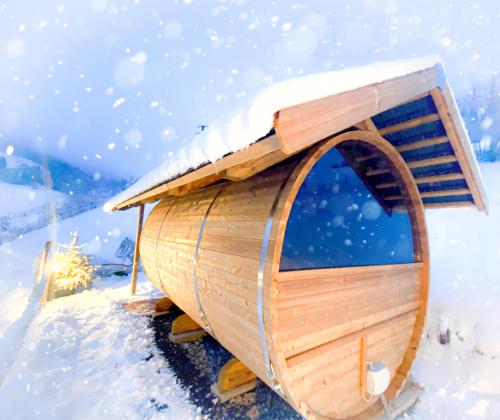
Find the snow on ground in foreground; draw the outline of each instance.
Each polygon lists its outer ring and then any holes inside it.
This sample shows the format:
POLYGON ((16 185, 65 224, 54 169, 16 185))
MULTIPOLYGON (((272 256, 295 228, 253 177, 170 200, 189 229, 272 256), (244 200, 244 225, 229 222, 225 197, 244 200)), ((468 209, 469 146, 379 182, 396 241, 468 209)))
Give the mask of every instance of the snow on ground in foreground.
MULTIPOLYGON (((48 237, 47 227, 0 247, 0 382, 0 418, 28 419, 49 417, 53 413, 56 418, 194 418, 198 412, 187 400, 165 363, 157 354, 147 319, 122 310, 119 304, 129 296, 128 279, 96 281, 96 288, 73 297, 53 301, 34 319, 27 332, 19 321, 32 286, 34 259, 48 237)), ((437 210, 427 211, 431 251, 431 282, 428 313, 424 336, 413 370, 416 380, 427 388, 410 416, 417 419, 500 419, 500 275, 500 164, 486 164, 481 167, 491 205, 491 214, 486 216, 474 210, 437 210), (442 345, 438 340, 440 334, 445 342, 449 336, 449 343, 442 345)), ((60 242, 68 242, 70 230, 79 227, 81 242, 89 242, 86 252, 110 259, 124 236, 133 237, 137 214, 134 210, 109 215, 95 210, 64 221, 58 225, 60 242)), ((139 295, 155 293, 148 282, 139 285, 139 295)))
MULTIPOLYGON (((0 418, 32 419, 37 418, 133 418, 194 418, 195 409, 186 401, 186 395, 176 383, 164 360, 157 355, 152 333, 147 319, 122 309, 119 303, 130 298, 129 279, 105 279, 96 281, 94 289, 74 296, 49 303, 44 310, 35 317, 29 327, 30 313, 26 307, 33 284, 33 271, 35 258, 49 238, 49 228, 45 228, 0 246, 0 372, 0 418)), ((134 237, 137 211, 108 215, 97 209, 58 223, 58 242, 69 243, 71 230, 79 229, 80 243, 90 242, 83 251, 111 259, 124 236, 134 237)), ((138 295, 150 295, 154 293, 148 281, 138 287, 138 295)))
MULTIPOLYGON (((0 245, 0 334, 3 334, 8 326, 19 317, 23 310, 33 285, 33 276, 35 259, 44 246, 45 242, 50 239, 50 226, 25 235, 17 240, 0 245)), ((63 221, 57 225, 57 241, 61 243, 68 243, 70 239, 70 232, 77 229, 79 233, 80 243, 89 242, 83 251, 90 254, 97 254, 105 258, 112 258, 122 239, 126 236, 134 238, 137 213, 133 211, 113 214, 105 214, 99 209, 91 211, 63 221)), ((0 191, 7 185, 0 184, 0 191)))
POLYGON ((427 211, 427 225, 430 238, 431 262, 431 284, 425 332, 413 369, 416 380, 426 387, 421 403, 416 406, 415 416, 422 419, 437 418, 455 419, 480 417, 491 419, 500 419, 500 163, 480 165, 490 203, 490 216, 485 215, 474 210, 464 210, 456 209, 427 211), (438 340, 440 333, 444 342, 449 338, 449 344, 441 345, 438 340))
MULTIPOLYGON (((122 308, 120 303, 130 299, 128 278, 121 280, 101 280, 93 290, 52 302, 36 317, 28 331, 16 360, 0 389, 0 418, 7 418, 15 413, 15 419, 52 418, 60 419, 81 418, 99 419, 144 418, 195 418, 195 409, 187 401, 187 394, 179 387, 165 360, 158 353, 153 340, 153 333, 147 317, 132 313, 122 308)), ((150 287, 147 283, 139 288, 139 294, 151 294, 150 287)))

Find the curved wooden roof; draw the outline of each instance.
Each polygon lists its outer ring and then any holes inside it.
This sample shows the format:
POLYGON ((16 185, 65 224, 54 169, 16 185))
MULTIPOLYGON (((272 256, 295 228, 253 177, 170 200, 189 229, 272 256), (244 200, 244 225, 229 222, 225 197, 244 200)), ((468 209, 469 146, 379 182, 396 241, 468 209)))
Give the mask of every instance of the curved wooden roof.
MULTIPOLYGON (((275 114, 274 130, 267 136, 244 149, 227 155, 215 163, 208 163, 115 205, 113 210, 122 210, 137 205, 156 201, 167 196, 182 195, 225 179, 236 180, 245 179, 333 135, 350 128, 357 128, 377 132, 398 149, 416 180, 425 207, 475 207, 481 211, 487 211, 487 200, 477 164, 466 130, 440 64, 426 70, 282 109, 275 114)), ((354 157, 353 163, 379 196, 393 207, 398 205, 402 198, 389 169, 381 165, 380 157, 375 152, 354 157)))

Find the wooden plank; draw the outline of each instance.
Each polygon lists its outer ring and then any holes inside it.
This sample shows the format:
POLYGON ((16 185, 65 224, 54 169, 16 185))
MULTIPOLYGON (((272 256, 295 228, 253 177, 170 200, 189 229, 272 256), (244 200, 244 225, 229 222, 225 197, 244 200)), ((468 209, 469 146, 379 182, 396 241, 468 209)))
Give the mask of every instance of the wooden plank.
POLYGON ((447 136, 442 136, 440 137, 436 137, 422 140, 410 143, 400 146, 396 147, 399 152, 404 152, 423 148, 430 147, 450 142, 447 136))
MULTIPOLYGON (((309 313, 313 316, 324 310, 333 313, 340 313, 344 319, 358 312, 359 308, 343 308, 354 303, 361 297, 372 297, 372 303, 363 301, 362 310, 365 311, 374 305, 380 306, 375 300, 380 297, 383 301, 383 294, 387 288, 391 291, 389 287, 385 287, 384 280, 392 284, 397 290, 392 291, 393 296, 395 292, 402 294, 415 295, 415 278, 411 275, 407 278, 402 275, 397 276, 391 275, 378 279, 374 277, 366 278, 360 276, 354 280, 342 278, 336 278, 329 282, 326 282, 310 291, 307 286, 298 286, 291 288, 279 288, 280 298, 276 305, 279 317, 283 316, 287 326, 294 325, 303 325, 307 322, 297 315, 309 313), (327 306, 332 301, 343 301, 336 307, 327 306), (287 315, 295 318, 286 320, 287 315), (381 291, 374 292, 377 287, 381 291), (372 290, 374 295, 369 295, 372 290)), ((387 294, 387 308, 392 303, 391 294, 387 294)), ((409 296, 400 296, 406 300, 409 296)))
POLYGON ((487 213, 488 207, 485 191, 470 140, 450 89, 446 82, 442 88, 432 88, 431 94, 447 134, 449 138, 460 166, 472 195, 474 202, 479 210, 487 213))
POLYGON ((437 85, 437 74, 435 68, 426 70, 379 83, 374 84, 280 110, 276 115, 274 126, 282 149, 286 154, 291 154, 308 147, 320 140, 339 132, 379 113, 394 107, 408 100, 428 91, 437 85))
MULTIPOLYGON (((368 310, 351 320, 345 320, 339 325, 335 325, 320 317, 315 318, 316 325, 314 332, 308 333, 309 330, 307 326, 296 328, 293 331, 280 334, 280 338, 287 341, 282 350, 287 358, 291 358, 298 354, 301 354, 322 346, 326 343, 332 342, 337 340, 353 331, 361 330, 365 326, 369 326, 398 316, 409 311, 414 311, 418 309, 418 304, 413 297, 413 302, 404 303, 399 306, 391 306, 390 303, 385 311, 382 304, 373 308, 368 310)), ((359 300, 352 305, 358 305, 362 304, 363 300, 359 300)))
POLYGON ((168 190, 168 192, 161 194, 153 198, 156 200, 164 198, 168 196, 183 196, 188 194, 192 191, 203 188, 216 182, 223 178, 222 173, 216 173, 193 181, 184 185, 168 190))
POLYGON ((476 207, 475 204, 469 201, 462 201, 460 202, 440 203, 429 203, 425 204, 426 209, 427 208, 471 208, 476 207))
POLYGON ((378 276, 381 273, 392 273, 395 271, 399 271, 403 272, 408 271, 413 271, 423 266, 422 262, 414 262, 416 263, 402 264, 398 264, 376 265, 360 267, 345 267, 333 268, 319 269, 303 270, 283 271, 276 274, 276 279, 281 282, 298 279, 309 279, 321 277, 322 278, 332 275, 345 276, 350 276, 361 273, 365 274, 372 273, 377 273, 378 276))
MULTIPOLYGON (((230 255, 235 255, 250 258, 259 259, 262 245, 262 239, 233 238, 225 236, 221 236, 203 235, 202 241, 199 248, 208 249, 230 255)), ((269 241, 269 248, 266 257, 266 261, 272 262, 274 255, 274 241, 269 241)), ((263 237, 264 231, 261 232, 263 237)))
POLYGON ((402 318, 411 317, 416 314, 417 310, 412 310, 382 321, 360 330, 358 330, 348 335, 326 343, 298 354, 291 357, 287 358, 287 366, 292 367, 303 362, 305 360, 312 356, 316 353, 325 351, 329 348, 340 346, 344 343, 347 343, 352 340, 356 340, 361 337, 369 335, 376 331, 384 328, 391 323, 402 318))
MULTIPOLYGON (((437 145, 442 144, 449 142, 448 137, 443 136, 441 137, 436 137, 422 140, 406 144, 401 146, 397 146, 396 149, 400 152, 404 152, 437 145)), ((381 157, 380 153, 372 153, 372 154, 356 158, 356 162, 363 162, 372 159, 381 157)))
MULTIPOLYGON (((463 180, 465 176, 461 173, 450 173, 452 174, 435 175, 415 178, 416 185, 419 185, 429 183, 434 183, 450 181, 457 180, 463 180)), ((399 183, 395 182, 389 182, 385 183, 376 184, 375 188, 379 189, 383 189, 395 187, 399 187, 399 183)))
POLYGON ((234 167, 265 156, 280 149, 279 140, 273 135, 255 143, 244 149, 228 155, 217 162, 207 164, 195 170, 168 182, 162 184, 116 205, 113 210, 121 210, 148 200, 155 200, 166 195, 170 191, 187 185, 190 183, 197 182, 207 177, 211 177, 217 174, 224 175, 226 170, 234 167))
POLYGON ((202 330, 201 326, 186 314, 182 314, 177 317, 172 323, 171 328, 171 333, 175 335, 184 333, 189 332, 202 330))
POLYGON ((386 127, 378 130, 380 135, 383 136, 397 132, 427 124, 433 122, 438 121, 441 117, 437 114, 430 114, 425 116, 406 121, 386 127))
MULTIPOLYGON (((353 406, 357 402, 363 402, 360 390, 359 366, 361 357, 359 339, 353 339, 345 346, 344 357, 339 359, 337 349, 329 351, 322 360, 331 360, 316 370, 300 376, 292 381, 291 386, 300 400, 307 401, 310 406, 314 407, 317 412, 330 415, 333 406, 338 411, 334 418, 343 417, 349 415, 356 415, 371 405, 365 402, 359 407, 353 406), (323 389, 335 389, 334 400, 322 397, 316 390, 321 387, 323 389)), ((375 340, 373 335, 368 335, 369 344, 367 351, 367 360, 379 360, 388 366, 392 377, 396 378, 398 367, 402 361, 411 336, 411 326, 407 325, 404 330, 395 330, 391 326, 379 331, 385 333, 375 340)))
POLYGON ((357 124, 358 127, 362 130, 370 131, 376 133, 378 133, 378 130, 376 126, 371 118, 367 118, 367 119, 357 124))
MULTIPOLYGON (((466 195, 470 194, 470 190, 466 189, 449 189, 447 190, 439 190, 426 192, 422 192, 421 195, 422 198, 429 198, 442 197, 457 196, 466 195)), ((385 200, 392 201, 396 201, 405 199, 400 195, 392 195, 385 197, 385 200)))
POLYGON ((136 231, 135 246, 134 250, 133 265, 131 279, 131 295, 136 295, 137 274, 138 270, 138 265, 140 249, 139 245, 140 243, 142 227, 143 222, 144 210, 144 203, 139 208, 139 213, 136 231))
POLYGON ((280 288, 280 299, 277 305, 280 329, 279 333, 282 338, 286 337, 286 343, 283 343, 283 352, 290 352, 303 350, 309 346, 329 340, 355 329, 394 315, 413 307, 418 298, 417 291, 417 281, 418 271, 402 272, 397 277, 393 272, 381 277, 375 272, 368 278, 361 268, 356 276, 334 276, 323 283, 321 288, 316 288, 314 294, 307 293, 308 283, 299 284, 293 288, 294 295, 290 296, 284 289, 280 288), (332 307, 331 302, 337 302, 332 307))
POLYGON ((379 153, 375 152, 364 156, 357 157, 356 160, 358 162, 364 162, 373 159, 382 157, 383 156, 379 153))
MULTIPOLYGON (((351 364, 360 362, 351 358, 359 351, 359 339, 364 336, 360 336, 338 341, 337 345, 323 348, 322 351, 317 351, 309 357, 302 357, 300 361, 297 355, 294 363, 289 368, 290 381, 295 384, 303 383, 309 379, 314 380, 314 377, 320 379, 323 372, 330 368, 336 369, 335 366, 343 365, 343 361, 351 360, 351 364)), ((411 336, 411 328, 415 321, 415 316, 407 316, 394 319, 386 324, 384 328, 372 330, 370 334, 365 336, 370 339, 368 350, 370 355, 374 348, 383 348, 387 345, 391 346, 404 340, 404 336, 411 336)))
POLYGON ((254 160, 225 170, 224 174, 224 178, 234 181, 240 181, 248 178, 258 173, 279 162, 289 157, 280 149, 254 160))
MULTIPOLYGON (((412 169, 417 168, 437 165, 442 164, 457 162, 456 156, 452 155, 447 155, 439 157, 426 159, 409 162, 407 164, 408 168, 412 169)), ((365 174, 367 176, 374 176, 391 172, 390 168, 383 168, 381 169, 372 169, 368 170, 365 174)))
MULTIPOLYGON (((424 204, 425 208, 427 209, 446 208, 450 209, 467 208, 475 208, 477 207, 473 202, 469 201, 456 201, 458 202, 454 202, 432 203, 428 203, 424 204)), ((394 209, 395 211, 399 209, 400 206, 395 206, 394 209)))

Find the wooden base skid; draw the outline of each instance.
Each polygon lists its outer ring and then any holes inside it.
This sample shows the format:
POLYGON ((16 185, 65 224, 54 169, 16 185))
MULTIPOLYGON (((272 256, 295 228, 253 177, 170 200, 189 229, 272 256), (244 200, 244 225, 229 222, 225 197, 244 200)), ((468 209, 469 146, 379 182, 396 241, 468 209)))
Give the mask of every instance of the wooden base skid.
POLYGON ((391 419, 395 419, 402 414, 412 407, 417 401, 420 396, 423 392, 423 388, 416 384, 412 383, 410 385, 404 388, 404 389, 389 406, 391 419))
POLYGON ((163 315, 168 313, 170 309, 174 304, 170 299, 166 297, 161 297, 163 298, 155 299, 150 298, 146 299, 136 299, 129 302, 124 302, 121 306, 132 312, 140 314, 152 314, 153 318, 157 316, 163 315))
POLYGON ((418 400, 418 399, 424 390, 420 385, 413 383, 409 380, 408 380, 399 394, 389 402, 388 407, 389 413, 385 413, 382 402, 379 398, 368 410, 357 416, 353 417, 353 419, 360 420, 372 420, 376 419, 381 420, 394 420, 403 414, 413 406, 418 400))
POLYGON ((153 318, 169 313, 170 308, 175 304, 166 296, 157 300, 154 306, 153 318))
POLYGON ((211 391, 218 397, 221 402, 224 402, 234 397, 255 389, 257 382, 257 377, 250 369, 236 358, 232 358, 222 367, 218 375, 217 382, 211 386, 211 391))
POLYGON ((169 340, 177 344, 182 343, 189 342, 198 340, 206 335, 206 332, 192 319, 186 314, 182 314, 175 319, 172 323, 171 331, 169 334, 169 340))
POLYGON ((217 383, 211 385, 211 391, 221 402, 225 402, 235 397, 243 394, 252 390, 256 387, 257 382, 255 379, 254 381, 241 385, 230 390, 225 392, 221 392, 219 387, 217 383))
POLYGON ((205 331, 201 329, 201 330, 194 331, 178 334, 169 333, 168 337, 170 341, 177 344, 189 342, 196 341, 202 338, 206 335, 205 331))

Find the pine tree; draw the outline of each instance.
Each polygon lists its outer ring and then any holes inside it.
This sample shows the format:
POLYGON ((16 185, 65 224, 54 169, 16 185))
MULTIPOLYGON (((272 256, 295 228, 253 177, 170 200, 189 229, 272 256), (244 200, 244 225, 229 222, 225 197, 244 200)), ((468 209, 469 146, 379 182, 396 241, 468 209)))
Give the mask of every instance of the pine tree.
POLYGON ((89 263, 90 258, 79 250, 87 244, 77 246, 78 236, 77 232, 72 233, 73 238, 70 244, 58 244, 59 247, 68 249, 65 253, 59 252, 54 256, 51 264, 51 268, 53 279, 54 294, 61 296, 69 294, 75 290, 79 286, 86 288, 90 286, 93 279, 96 267, 89 263))

